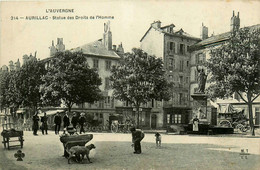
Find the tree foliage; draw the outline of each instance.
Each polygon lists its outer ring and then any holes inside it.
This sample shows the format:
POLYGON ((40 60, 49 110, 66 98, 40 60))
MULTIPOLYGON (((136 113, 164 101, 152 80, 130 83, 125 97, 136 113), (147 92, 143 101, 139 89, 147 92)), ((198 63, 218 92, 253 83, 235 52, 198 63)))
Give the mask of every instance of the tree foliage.
POLYGON ((39 105, 40 107, 42 102, 41 99, 40 87, 42 83, 41 77, 45 74, 45 72, 44 64, 35 57, 25 62, 22 66, 17 73, 17 79, 16 84, 17 82, 17 88, 22 99, 21 104, 22 107, 28 107, 36 109, 39 105))
POLYGON ((61 52, 56 53, 54 57, 50 60, 46 75, 42 77, 43 83, 41 88, 43 104, 47 105, 51 105, 51 106, 59 104, 62 99, 70 111, 73 104, 81 104, 85 102, 93 103, 95 101, 102 99, 101 91, 100 91, 99 87, 101 84, 101 79, 98 74, 96 70, 90 69, 87 63, 86 57, 80 52, 74 52, 67 51, 61 52))
POLYGON ((219 46, 213 48, 210 52, 211 57, 207 63, 207 68, 211 75, 209 81, 211 83, 208 89, 208 92, 212 98, 223 98, 231 96, 235 92, 239 95, 244 102, 248 104, 249 110, 249 116, 251 128, 253 126, 252 103, 260 94, 259 74, 260 76, 260 46, 259 41, 260 33, 259 29, 254 29, 244 28, 233 32, 229 40, 225 43, 219 46))
MULTIPOLYGON (((112 83, 111 85, 114 90, 113 94, 115 98, 124 101, 128 101, 136 107, 138 112, 141 104, 145 104, 153 99, 158 100, 169 100, 170 96, 170 85, 165 78, 164 72, 165 74, 163 63, 161 59, 154 57, 156 56, 151 56, 139 49, 134 48, 131 53, 126 53, 119 65, 113 67, 111 71, 112 73, 110 79, 112 83)), ((139 126, 139 121, 136 122, 139 126)), ((139 120, 139 112, 138 114, 138 120, 139 120)))
POLYGON ((8 91, 8 87, 10 76, 10 72, 2 70, 0 72, 0 100, 1 110, 7 107, 8 107, 8 100, 7 95, 8 91))
POLYGON ((22 67, 8 72, 6 71, 2 71, 1 74, 1 106, 4 107, 11 107, 15 109, 19 108, 20 107, 28 107, 34 109, 36 109, 41 103, 40 99, 41 95, 39 91, 41 83, 42 83, 41 78, 41 77, 44 73, 44 65, 35 57, 33 58, 32 58, 22 65, 22 67))

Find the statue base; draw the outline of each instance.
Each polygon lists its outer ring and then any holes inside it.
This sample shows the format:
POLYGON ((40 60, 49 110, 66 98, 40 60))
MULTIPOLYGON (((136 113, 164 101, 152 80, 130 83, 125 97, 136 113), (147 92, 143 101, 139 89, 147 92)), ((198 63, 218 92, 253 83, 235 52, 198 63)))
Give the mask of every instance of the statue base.
POLYGON ((205 124, 209 124, 210 121, 208 120, 207 109, 207 103, 208 95, 204 93, 195 93, 190 96, 193 98, 192 116, 192 119, 195 118, 196 115, 200 121, 200 123, 205 124))

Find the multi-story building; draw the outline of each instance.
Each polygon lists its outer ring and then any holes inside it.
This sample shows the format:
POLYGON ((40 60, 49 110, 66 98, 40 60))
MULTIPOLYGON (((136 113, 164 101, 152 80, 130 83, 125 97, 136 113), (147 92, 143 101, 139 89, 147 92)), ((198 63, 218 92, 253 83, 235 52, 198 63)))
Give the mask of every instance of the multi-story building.
MULTIPOLYGON (((211 57, 209 53, 211 47, 216 47, 226 42, 230 37, 233 31, 240 29, 240 23, 239 12, 236 16, 233 10, 233 15, 231 18, 230 26, 230 30, 231 31, 216 35, 208 36, 208 28, 202 24, 201 31, 201 39, 203 40, 195 44, 191 48, 191 52, 190 75, 190 90, 191 94, 195 93, 198 87, 197 79, 198 73, 196 66, 198 65, 206 70, 205 66, 202 66, 205 61, 211 57)), ((244 109, 246 114, 248 115, 248 108, 246 104, 239 98, 237 94, 234 94, 233 98, 222 100, 218 99, 215 104, 209 100, 207 101, 208 106, 206 110, 206 117, 207 121, 214 125, 218 124, 217 113, 222 112, 227 105, 232 104, 235 109, 244 109)), ((253 104, 253 114, 255 118, 255 122, 258 126, 260 123, 260 98, 257 98, 253 104)), ((254 29, 260 29, 260 24, 257 25, 250 26, 247 28, 254 29)), ((191 99, 191 106, 193 106, 193 99, 191 99)), ((206 88, 207 86, 210 84, 206 84, 206 88)))
POLYGON ((156 122, 156 127, 164 127, 168 125, 175 124, 183 124, 188 123, 191 109, 190 106, 190 56, 189 47, 202 40, 192 36, 182 30, 184 29, 176 30, 174 29, 175 25, 173 24, 168 25, 162 27, 160 21, 154 21, 149 28, 140 41, 141 43, 141 48, 150 55, 154 55, 159 58, 163 60, 167 78, 169 81, 174 83, 174 87, 172 89, 172 96, 170 101, 165 101, 161 104, 157 104, 161 101, 153 101, 154 105, 153 103, 151 119, 152 117, 152 122, 156 122))
MULTIPOLYGON (((124 106, 123 103, 113 98, 113 91, 110 86, 110 82, 109 78, 111 74, 110 70, 112 66, 118 63, 121 57, 120 56, 124 54, 124 49, 122 43, 117 47, 116 45, 112 45, 112 33, 110 29, 110 22, 104 24, 104 29, 103 38, 98 40, 72 49, 71 51, 75 52, 79 51, 83 53, 87 60, 88 65, 92 68, 95 68, 98 72, 98 73, 102 80, 102 84, 100 88, 105 99, 98 101, 93 104, 87 103, 83 103, 79 105, 72 105, 72 111, 82 111, 93 116, 95 120, 101 121, 105 124, 109 118, 110 115, 115 115, 117 111, 116 110, 116 106, 124 106)), ((46 68, 50 65, 50 61, 56 52, 60 52, 65 51, 65 46, 62 38, 58 38, 56 47, 54 45, 54 41, 52 41, 52 45, 50 48, 50 57, 44 60, 46 68)), ((49 110, 51 108, 44 108, 49 110)))

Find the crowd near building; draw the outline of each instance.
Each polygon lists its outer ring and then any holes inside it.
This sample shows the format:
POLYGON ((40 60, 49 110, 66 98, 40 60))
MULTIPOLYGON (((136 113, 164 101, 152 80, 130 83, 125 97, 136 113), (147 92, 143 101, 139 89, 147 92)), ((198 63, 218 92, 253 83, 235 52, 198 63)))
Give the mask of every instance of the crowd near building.
MULTIPOLYGON (((153 128, 151 129, 165 128, 172 125, 179 125, 188 124, 194 115, 194 103, 191 95, 195 93, 198 87, 197 79, 198 77, 198 71, 197 66, 203 68, 202 64, 210 57, 209 52, 210 47, 220 45, 229 39, 231 34, 235 30, 240 29, 240 23, 239 12, 236 16, 233 11, 230 24, 230 31, 216 35, 208 35, 209 29, 202 22, 200 38, 196 37, 189 34, 182 29, 176 30, 174 24, 163 26, 160 21, 153 22, 140 40, 140 48, 150 55, 154 55, 163 60, 168 82, 174 82, 172 89, 171 99, 168 101, 157 101, 153 100, 150 102, 141 106, 140 113, 140 125, 144 128, 153 128)), ((102 80, 102 85, 100 86, 103 96, 105 96, 104 100, 98 101, 93 104, 87 103, 83 103, 79 105, 74 105, 72 111, 84 112, 93 115, 94 119, 98 120, 104 124, 108 121, 110 116, 120 115, 123 117, 123 121, 129 118, 136 119, 135 115, 136 111, 129 102, 122 102, 113 98, 113 90, 110 86, 109 76, 111 75, 110 69, 113 65, 117 65, 124 53, 122 42, 119 46, 113 45, 111 28, 109 22, 104 24, 104 32, 102 38, 90 43, 75 48, 71 51, 81 51, 87 59, 88 64, 92 68, 96 68, 102 80)), ((237 94, 234 94, 233 98, 229 98, 224 100, 217 99, 214 103, 208 99, 206 110, 203 119, 205 119, 213 125, 217 125, 218 113, 231 104, 238 109, 243 109, 248 116, 248 109, 246 104, 240 100, 237 94)), ((63 42, 63 38, 58 38, 56 47, 53 40, 50 49, 50 57, 44 60, 47 65, 56 52, 60 52, 65 51, 65 46, 63 42)), ((260 122, 260 97, 253 102, 253 113, 255 124, 259 126, 260 122)), ((19 59, 15 64, 10 60, 9 67, 3 66, 0 71, 5 71, 19 69, 20 65, 19 59)), ((36 58, 36 51, 34 57, 31 53, 30 57, 24 54, 23 59, 24 63, 30 59, 36 58)), ((45 107, 45 111, 56 109, 64 109, 58 108, 45 107)), ((260 25, 249 26, 250 29, 260 28, 260 25)))

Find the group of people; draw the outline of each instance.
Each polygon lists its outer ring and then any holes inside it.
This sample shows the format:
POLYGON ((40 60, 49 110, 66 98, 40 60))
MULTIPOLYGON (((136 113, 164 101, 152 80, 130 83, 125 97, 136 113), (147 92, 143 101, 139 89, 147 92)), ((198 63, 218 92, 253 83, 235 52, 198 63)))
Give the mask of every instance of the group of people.
POLYGON ((32 130, 33 128, 33 135, 36 135, 34 136, 38 135, 37 132, 39 128, 39 123, 37 122, 41 121, 40 129, 42 130, 42 134, 44 135, 44 131, 47 136, 48 132, 48 122, 47 124, 48 118, 45 112, 44 111, 44 116, 40 119, 38 115, 38 110, 32 118, 33 120, 32 130))
MULTIPOLYGON (((63 120, 64 134, 66 129, 70 124, 71 123, 73 127, 73 128, 77 129, 76 128, 79 123, 80 127, 80 135, 82 132, 85 133, 84 126, 86 119, 83 112, 82 114, 81 112, 79 119, 77 116, 76 112, 74 112, 71 121, 68 115, 68 111, 66 111, 64 116, 63 119, 62 118, 60 113, 58 111, 54 118, 55 130, 55 134, 58 135, 60 130, 62 121, 63 120)), ((48 118, 45 112, 44 115, 40 120, 40 117, 38 115, 38 110, 32 118, 33 120, 32 130, 33 128, 33 135, 38 135, 37 132, 39 129, 39 121, 41 121, 40 129, 42 130, 42 134, 48 134, 48 118)))

